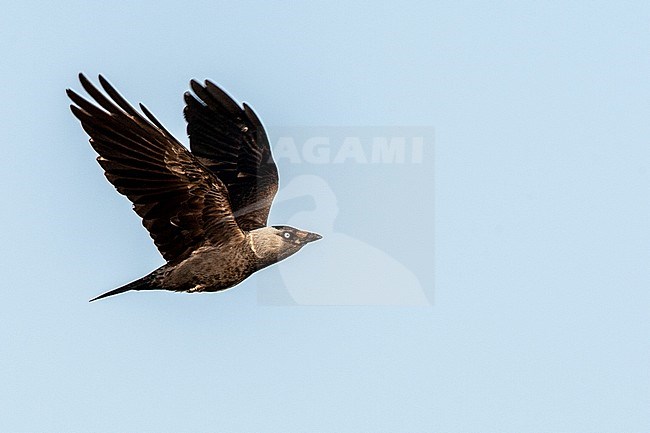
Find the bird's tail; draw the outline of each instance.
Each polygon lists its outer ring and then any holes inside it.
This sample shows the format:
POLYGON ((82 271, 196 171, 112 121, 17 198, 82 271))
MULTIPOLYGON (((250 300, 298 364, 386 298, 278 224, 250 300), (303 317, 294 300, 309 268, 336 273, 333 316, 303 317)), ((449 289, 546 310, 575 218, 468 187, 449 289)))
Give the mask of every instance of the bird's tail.
POLYGON ((143 277, 130 283, 102 294, 90 300, 89 303, 106 297, 111 296, 133 290, 154 290, 159 288, 152 284, 151 279, 147 277, 143 277))

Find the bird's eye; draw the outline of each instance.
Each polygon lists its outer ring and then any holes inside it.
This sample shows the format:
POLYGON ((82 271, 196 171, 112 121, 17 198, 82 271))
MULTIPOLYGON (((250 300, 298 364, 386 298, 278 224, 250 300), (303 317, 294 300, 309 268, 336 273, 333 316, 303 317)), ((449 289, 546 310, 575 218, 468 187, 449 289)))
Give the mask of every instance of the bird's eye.
POLYGON ((285 231, 284 236, 285 239, 289 239, 291 236, 292 235, 288 232, 286 232, 285 231))

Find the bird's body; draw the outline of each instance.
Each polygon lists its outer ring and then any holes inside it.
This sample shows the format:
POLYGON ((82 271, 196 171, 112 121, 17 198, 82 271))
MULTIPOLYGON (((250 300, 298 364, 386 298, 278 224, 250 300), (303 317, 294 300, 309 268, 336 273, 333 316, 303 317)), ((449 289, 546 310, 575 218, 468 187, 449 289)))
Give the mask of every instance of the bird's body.
POLYGON ((241 282, 253 273, 295 253, 307 243, 320 239, 320 235, 285 226, 266 227, 266 222, 272 201, 278 187, 278 174, 263 127, 255 114, 246 104, 241 108, 219 88, 207 80, 204 85, 191 81, 196 96, 185 93, 186 107, 184 113, 187 120, 191 152, 183 146, 141 105, 147 120, 124 100, 107 81, 100 76, 100 82, 108 98, 80 74, 81 84, 100 106, 94 105, 69 89, 67 93, 75 104, 71 109, 91 138, 90 143, 99 155, 97 159, 108 179, 120 193, 128 197, 167 263, 140 279, 99 296, 93 300, 131 290, 165 290, 181 292, 212 292, 227 289, 241 282))

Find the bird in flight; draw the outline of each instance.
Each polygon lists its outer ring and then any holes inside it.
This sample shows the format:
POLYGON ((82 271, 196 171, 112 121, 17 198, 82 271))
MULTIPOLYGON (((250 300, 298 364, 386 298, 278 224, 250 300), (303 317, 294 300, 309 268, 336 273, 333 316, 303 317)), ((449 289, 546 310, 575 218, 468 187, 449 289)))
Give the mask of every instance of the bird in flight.
POLYGON ((79 74, 81 85, 95 103, 90 102, 68 88, 67 94, 73 103, 70 108, 90 138, 90 144, 98 154, 97 160, 110 183, 133 203, 133 209, 139 215, 166 263, 142 278, 98 296, 90 301, 133 290, 164 290, 180 292, 215 292, 233 287, 257 271, 291 256, 308 243, 321 239, 321 235, 287 226, 266 226, 271 205, 278 188, 278 171, 272 156, 268 138, 258 117, 247 104, 239 105, 219 87, 207 80, 202 84, 194 80, 190 82, 193 93, 186 92, 184 113, 190 144, 190 151, 171 135, 144 105, 140 104, 143 115, 133 107, 100 74, 99 79, 104 94, 83 75, 79 74))

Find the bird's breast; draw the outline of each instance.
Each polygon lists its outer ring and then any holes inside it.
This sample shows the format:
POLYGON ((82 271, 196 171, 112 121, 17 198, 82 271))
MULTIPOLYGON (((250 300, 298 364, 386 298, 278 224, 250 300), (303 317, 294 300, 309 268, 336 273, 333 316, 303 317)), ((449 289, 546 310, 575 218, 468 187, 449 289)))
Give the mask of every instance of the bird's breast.
POLYGON ((191 291, 210 291, 223 290, 239 283, 250 275, 254 267, 249 254, 245 250, 238 248, 227 249, 207 246, 196 250, 186 259, 172 266, 168 269, 164 278, 165 284, 170 290, 191 291))

